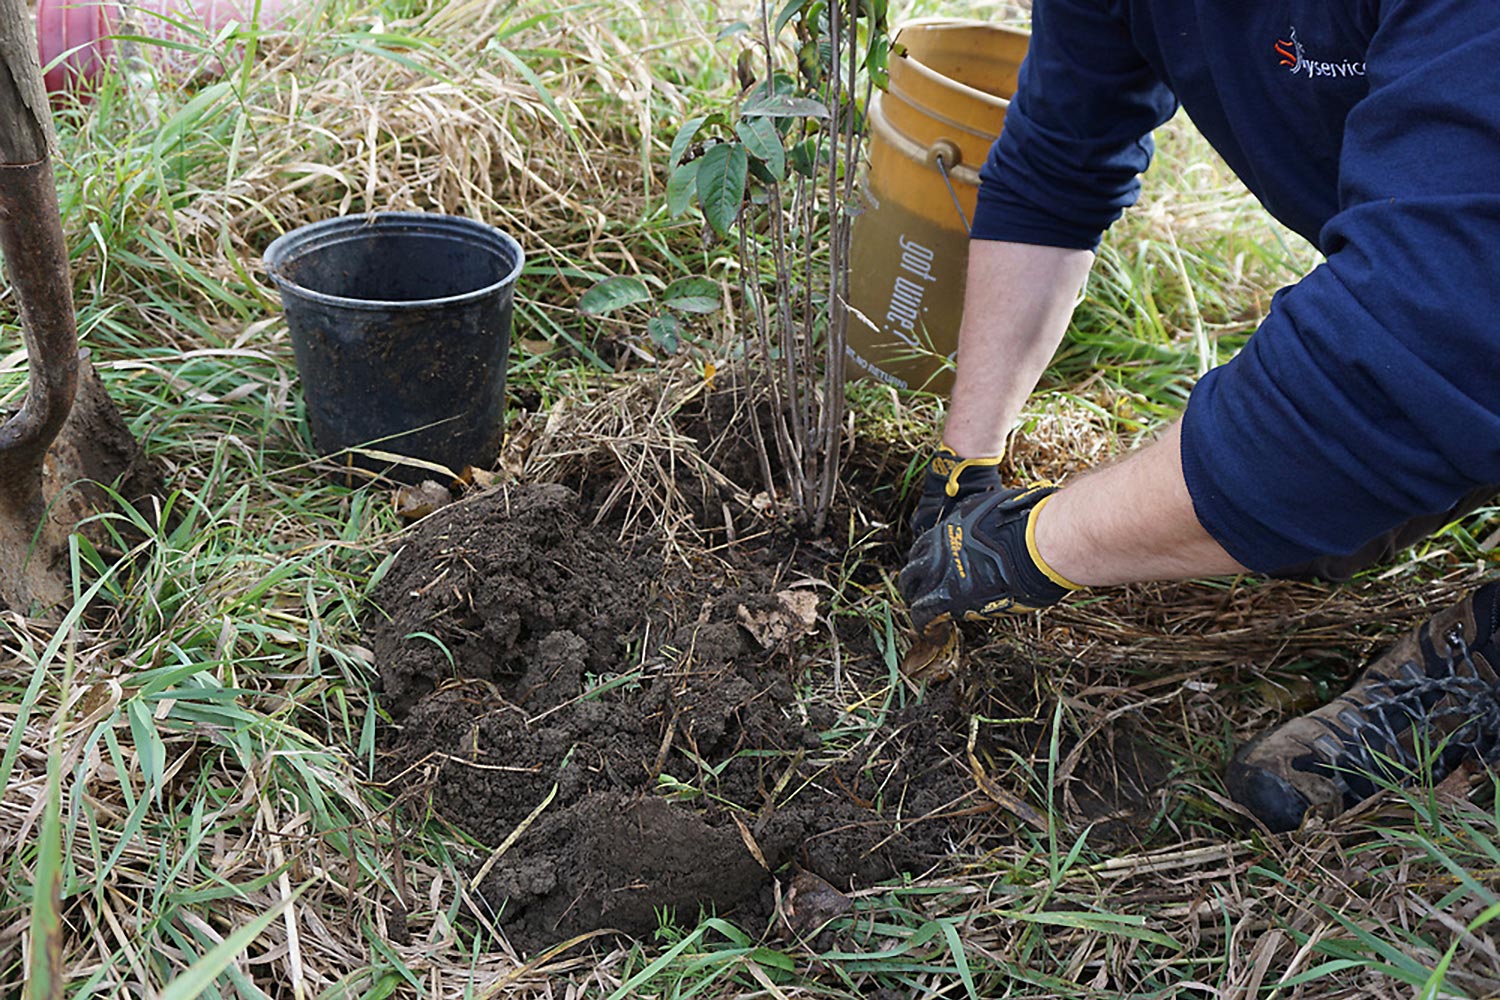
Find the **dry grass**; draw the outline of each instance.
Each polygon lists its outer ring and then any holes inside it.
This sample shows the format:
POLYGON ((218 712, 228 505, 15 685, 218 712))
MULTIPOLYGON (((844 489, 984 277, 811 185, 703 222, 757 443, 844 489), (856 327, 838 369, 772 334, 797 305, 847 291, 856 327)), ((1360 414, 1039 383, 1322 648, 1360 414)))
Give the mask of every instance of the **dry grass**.
MULTIPOLYGON (((1381 641, 1478 575, 1475 555, 1453 544, 1346 589, 1248 581, 1141 587, 1096 596, 971 640, 976 674, 1020 661, 1037 666, 1016 710, 1029 753, 991 756, 988 779, 1053 820, 996 838, 1010 820, 977 783, 969 803, 989 819, 986 836, 954 845, 953 863, 908 885, 863 891, 832 955, 788 946, 793 976, 711 925, 642 948, 582 939, 522 962, 467 883, 489 852, 435 819, 392 811, 389 791, 366 784, 375 738, 367 659, 354 619, 400 529, 379 495, 348 494, 313 481, 300 435, 290 350, 258 274, 258 252, 276 231, 344 212, 416 208, 476 216, 509 228, 543 265, 523 289, 540 354, 516 378, 539 402, 513 421, 502 465, 508 476, 580 482, 624 538, 656 537, 684 563, 772 528, 755 468, 716 435, 754 407, 737 393, 730 338, 709 327, 694 355, 649 368, 630 323, 590 331, 571 305, 596 274, 673 274, 683 260, 706 259, 695 231, 656 218, 662 145, 703 87, 723 81, 709 4, 650 2, 580 5, 526 26, 530 5, 475 0, 386 20, 364 11, 319 31, 270 39, 252 77, 183 95, 139 79, 79 116, 65 153, 82 314, 114 391, 170 474, 187 527, 157 533, 96 585, 113 609, 104 623, 54 631, 7 613, 0 626, 0 996, 15 992, 33 941, 33 889, 53 869, 65 880, 59 948, 75 995, 157 995, 238 931, 271 916, 212 980, 219 996, 629 997, 700 996, 961 996, 976 982, 988 996, 1410 997, 1412 969, 1433 966, 1452 939, 1463 945, 1446 988, 1479 997, 1500 991, 1500 954, 1487 928, 1466 929, 1495 895, 1494 812, 1460 780, 1435 797, 1386 795, 1363 814, 1285 841, 1259 835, 1235 817, 1216 775, 1230 744, 1324 693, 1381 641), (1171 777, 1149 790, 1138 844, 1072 848, 1087 826, 1083 797, 1125 719, 1170 761, 1171 777), (578 363, 567 339, 618 347, 620 374, 578 363), (41 835, 51 805, 64 817, 57 844, 41 835)), ((1254 325, 1273 290, 1309 260, 1261 217, 1180 125, 1162 143, 1172 174, 1123 225, 1096 281, 1092 326, 1144 330, 1186 358, 1158 394, 1141 388, 1134 361, 1097 378, 1060 370, 1011 459, 1018 475, 1058 476, 1110 457, 1157 425, 1197 362, 1254 325), (1159 276, 1158 301, 1148 310, 1127 292, 1144 272, 1159 276)), ((838 678, 857 677, 860 700, 911 689, 889 671, 883 649, 898 508, 893 491, 852 514, 837 615, 870 623, 872 650, 805 650, 839 662, 809 696, 847 707, 838 678)), ((860 389, 851 483, 895 479, 941 415, 941 404, 860 389)), ((987 4, 971 12, 1019 17, 1016 4, 987 4)))

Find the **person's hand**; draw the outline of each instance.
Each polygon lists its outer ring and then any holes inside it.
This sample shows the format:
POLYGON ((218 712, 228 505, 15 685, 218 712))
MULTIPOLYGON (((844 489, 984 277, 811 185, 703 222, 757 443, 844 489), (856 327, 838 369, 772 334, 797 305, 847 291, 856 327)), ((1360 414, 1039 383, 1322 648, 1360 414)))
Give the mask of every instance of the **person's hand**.
POLYGON ((914 626, 919 632, 932 622, 943 618, 976 621, 1036 610, 1056 603, 1073 590, 1082 589, 1049 567, 1036 550, 1033 525, 1035 517, 1056 488, 1046 483, 1022 489, 997 489, 962 500, 915 541, 899 579, 900 590, 909 607, 914 626))
POLYGON ((909 523, 915 537, 920 537, 951 511, 958 502, 980 493, 998 489, 1002 486, 998 469, 1003 457, 991 457, 964 459, 944 444, 930 461, 924 476, 921 495, 909 523))

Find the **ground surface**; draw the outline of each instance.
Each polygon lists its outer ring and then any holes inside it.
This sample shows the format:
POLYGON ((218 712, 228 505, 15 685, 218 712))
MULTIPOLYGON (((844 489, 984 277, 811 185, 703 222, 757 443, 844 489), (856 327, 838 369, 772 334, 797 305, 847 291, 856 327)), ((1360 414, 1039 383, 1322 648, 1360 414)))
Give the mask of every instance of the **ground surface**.
MULTIPOLYGON (((231 73, 186 84, 114 76, 85 102, 59 102, 58 178, 83 342, 136 438, 162 467, 161 508, 101 507, 108 546, 68 553, 78 593, 69 628, 0 611, 0 996, 202 996, 531 1000, 773 996, 801 1000, 963 997, 1290 1000, 1500 996, 1500 814, 1491 777, 1381 795, 1335 823, 1279 838, 1257 834, 1224 798, 1221 765, 1238 742, 1330 698, 1393 635, 1496 571, 1497 508, 1473 517, 1344 588, 1245 579, 1108 589, 967 636, 959 671, 946 683, 904 679, 905 621, 891 577, 902 561, 896 504, 943 416, 939 400, 850 384, 845 504, 823 538, 787 532, 742 419, 716 409, 757 355, 733 257, 698 213, 664 209, 674 138, 684 122, 738 105, 760 5, 729 0, 466 4, 324 4, 295 35, 205 41, 231 73), (585 499, 524 500, 540 487, 511 488, 404 531, 387 492, 339 486, 307 436, 293 349, 257 260, 274 236, 310 221, 374 210, 428 210, 486 220, 518 236, 528 255, 517 293, 502 479, 570 485, 585 499), (662 297, 597 318, 579 310, 583 295, 610 278, 639 277, 652 292, 708 277, 724 301, 719 313, 683 315, 672 351, 659 341, 662 297), (643 938, 595 937, 536 952, 580 926, 635 928, 643 938), (384 559, 407 546, 379 598, 392 621, 367 610, 384 559), (895 869, 919 875, 841 894, 807 867, 848 888, 895 869), (783 593, 815 595, 816 627, 799 635, 803 605, 783 593), (55 993, 38 978, 52 965, 68 979, 55 993), (659 935, 650 905, 678 910, 659 935), (704 904, 735 919, 697 921, 704 904)), ((1182 116, 1161 129, 1141 199, 1107 235, 1070 332, 1011 443, 1006 482, 1063 478, 1116 457, 1179 413, 1195 377, 1232 354, 1317 255, 1273 224, 1182 116)), ((941 14, 1023 26, 1025 2, 911 0, 890 5, 892 21, 941 14)), ((26 383, 13 297, 0 298, 0 408, 20 403, 26 383)))
POLYGON ((932 867, 976 810, 960 808, 974 787, 963 762, 963 719, 951 691, 941 691, 895 716, 877 742, 848 750, 828 740, 841 721, 831 708, 803 715, 794 645, 809 624, 798 613, 813 598, 778 597, 775 565, 752 569, 749 588, 707 584, 648 549, 629 553, 588 521, 575 495, 563 486, 506 487, 443 510, 413 530, 375 600, 383 612, 368 623, 387 701, 401 723, 389 733, 386 779, 400 778, 409 795, 505 855, 488 868, 481 889, 514 942, 527 951, 603 926, 647 937, 667 911, 692 920, 703 910, 763 920, 773 909, 772 872, 807 870, 845 891, 932 867))

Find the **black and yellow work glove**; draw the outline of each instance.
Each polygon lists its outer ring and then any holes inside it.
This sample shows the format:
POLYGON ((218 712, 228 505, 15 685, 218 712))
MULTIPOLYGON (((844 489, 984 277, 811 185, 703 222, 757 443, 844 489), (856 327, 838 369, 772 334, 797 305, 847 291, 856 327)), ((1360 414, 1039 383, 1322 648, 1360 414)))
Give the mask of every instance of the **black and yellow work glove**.
POLYGON ((1003 457, 963 459, 946 445, 941 447, 929 463, 924 477, 921 495, 909 522, 915 537, 921 536, 954 508, 957 503, 977 494, 999 489, 1002 484, 998 469, 1003 457))
POLYGON ((898 582, 918 632, 939 618, 978 621, 1036 610, 1056 603, 1071 591, 1082 589, 1049 567, 1038 553, 1035 542, 1035 517, 1056 489, 1048 484, 1020 489, 996 490, 961 501, 913 544, 898 582))

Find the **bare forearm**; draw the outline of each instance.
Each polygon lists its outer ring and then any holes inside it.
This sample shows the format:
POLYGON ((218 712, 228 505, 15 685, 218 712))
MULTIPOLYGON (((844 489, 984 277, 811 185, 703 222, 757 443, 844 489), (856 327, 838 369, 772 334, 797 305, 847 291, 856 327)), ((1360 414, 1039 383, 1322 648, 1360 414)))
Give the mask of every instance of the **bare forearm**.
POLYGON ((1052 497, 1036 519, 1036 549, 1051 567, 1071 581, 1090 587, 1156 580, 1185 579, 1247 572, 1205 531, 1198 520, 1183 475, 1180 454, 1180 424, 1173 424, 1158 440, 1133 452, 1125 459, 1076 479, 1052 497))
POLYGON ((964 313, 960 330, 955 383, 943 441, 961 456, 998 455, 1004 450, 1005 441, 1026 400, 1055 353, 1071 317, 1078 294, 1094 258, 1090 251, 976 240, 970 246, 964 313))
MULTIPOLYGON (((1002 454, 1008 434, 1066 331, 1080 289, 1094 258, 1091 252, 977 240, 971 244, 964 315, 959 338, 957 375, 943 441, 959 455, 972 457, 1002 454)), ((1246 572, 1202 527, 1197 519, 1181 468, 1179 426, 1174 424, 1160 439, 1120 461, 1075 480, 1050 499, 1036 519, 1036 550, 1055 571, 1080 585, 1095 586, 1246 572)))

